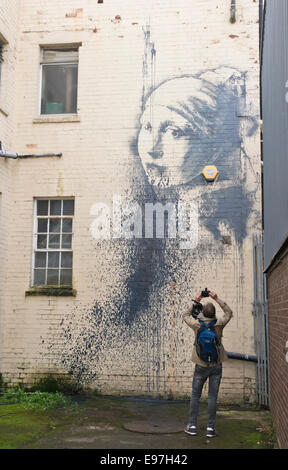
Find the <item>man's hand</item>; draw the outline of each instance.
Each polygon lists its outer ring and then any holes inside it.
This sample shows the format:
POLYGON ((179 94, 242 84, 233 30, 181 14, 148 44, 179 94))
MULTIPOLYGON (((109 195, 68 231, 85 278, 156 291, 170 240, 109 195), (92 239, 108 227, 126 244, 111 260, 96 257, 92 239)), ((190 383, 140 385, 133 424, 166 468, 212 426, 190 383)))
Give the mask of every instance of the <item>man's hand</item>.
POLYGON ((196 302, 200 302, 200 301, 202 298, 202 296, 200 292, 199 294, 195 296, 195 300, 196 302))
POLYGON ((209 291, 209 296, 216 301, 218 300, 218 297, 216 293, 212 291, 209 291))

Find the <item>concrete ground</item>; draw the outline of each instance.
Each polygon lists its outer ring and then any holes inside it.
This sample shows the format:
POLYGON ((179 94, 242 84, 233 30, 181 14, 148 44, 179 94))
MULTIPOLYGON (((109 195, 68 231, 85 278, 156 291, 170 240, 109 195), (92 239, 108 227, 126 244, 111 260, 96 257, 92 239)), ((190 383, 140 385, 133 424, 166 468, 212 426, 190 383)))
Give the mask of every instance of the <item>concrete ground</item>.
POLYGON ((63 422, 62 410, 55 410, 50 416, 49 432, 36 439, 26 443, 22 448, 31 449, 195 449, 266 449, 277 448, 272 431, 269 411, 252 408, 244 408, 233 406, 218 406, 218 411, 216 423, 217 437, 212 439, 207 439, 205 435, 207 420, 207 403, 201 403, 198 426, 198 435, 193 437, 185 434, 183 430, 187 422, 189 406, 189 401, 173 401, 133 398, 122 398, 98 396, 93 398, 78 398, 77 410, 69 417, 69 411, 65 411, 65 418, 63 422))

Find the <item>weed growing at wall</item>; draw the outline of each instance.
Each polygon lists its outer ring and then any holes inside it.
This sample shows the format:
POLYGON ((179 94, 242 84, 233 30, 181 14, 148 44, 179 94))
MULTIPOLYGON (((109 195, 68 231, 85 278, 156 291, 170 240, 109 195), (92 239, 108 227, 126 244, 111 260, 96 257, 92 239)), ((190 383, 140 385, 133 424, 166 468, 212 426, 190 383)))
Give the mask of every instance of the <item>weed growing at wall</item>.
POLYGON ((32 393, 25 392, 25 391, 19 388, 18 389, 6 391, 1 398, 1 403, 17 403, 23 406, 23 408, 27 410, 44 411, 50 409, 67 407, 71 407, 72 403, 70 399, 62 393, 57 391, 56 393, 36 391, 32 393))

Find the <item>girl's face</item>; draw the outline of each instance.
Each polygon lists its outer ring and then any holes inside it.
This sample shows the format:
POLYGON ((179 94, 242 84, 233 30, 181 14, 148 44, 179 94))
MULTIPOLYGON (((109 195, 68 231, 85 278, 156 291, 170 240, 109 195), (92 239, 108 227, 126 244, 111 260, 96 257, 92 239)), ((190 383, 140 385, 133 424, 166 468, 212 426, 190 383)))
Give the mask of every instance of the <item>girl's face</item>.
POLYGON ((154 185, 167 186, 171 186, 183 184, 191 179, 191 175, 189 171, 183 171, 185 167, 185 156, 187 158, 193 135, 192 126, 185 118, 164 106, 157 105, 152 108, 148 106, 143 113, 141 119, 141 128, 138 140, 138 152, 150 183, 154 185))

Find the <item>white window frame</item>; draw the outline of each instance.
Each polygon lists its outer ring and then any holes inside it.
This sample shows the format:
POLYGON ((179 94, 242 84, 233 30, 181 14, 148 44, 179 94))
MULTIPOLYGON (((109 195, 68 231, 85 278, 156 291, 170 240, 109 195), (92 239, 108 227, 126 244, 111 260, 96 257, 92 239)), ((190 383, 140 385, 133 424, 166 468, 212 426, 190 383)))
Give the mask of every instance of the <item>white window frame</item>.
MULTIPOLYGON (((76 113, 51 114, 41 113, 42 101, 42 87, 43 69, 43 65, 45 66, 49 65, 53 66, 58 65, 73 65, 77 64, 78 68, 78 75, 79 73, 79 52, 81 44, 69 44, 65 45, 60 46, 56 45, 40 45, 40 75, 39 92, 38 113, 40 117, 47 116, 60 116, 64 115, 66 116, 78 114, 76 109, 76 113), (42 56, 44 50, 48 50, 50 49, 66 50, 73 49, 78 50, 78 57, 77 61, 63 62, 47 62, 43 61, 42 56)), ((78 106, 78 86, 77 88, 77 108, 78 106)))
MULTIPOLYGON (((32 259, 31 282, 31 287, 36 287, 43 288, 51 286, 50 284, 47 284, 47 273, 48 269, 47 258, 47 253, 52 252, 59 252, 60 254, 59 264, 58 271, 58 284, 52 286, 58 287, 67 286, 67 284, 60 284, 60 275, 61 269, 66 269, 61 267, 61 252, 72 252, 72 275, 71 288, 73 284, 73 246, 74 232, 75 202, 75 197, 38 197, 34 199, 33 218, 33 240, 32 259), (72 220, 71 244, 71 248, 61 248, 62 242, 62 238, 63 232, 61 231, 59 232, 60 238, 60 248, 49 248, 48 244, 49 228, 47 226, 47 243, 45 249, 40 249, 37 247, 38 235, 38 218, 71 218, 72 220), (59 200, 61 201, 68 200, 74 200, 74 211, 73 215, 63 215, 62 212, 60 216, 54 215, 50 216, 50 201, 59 200), (35 266, 35 254, 41 252, 46 252, 45 280, 45 284, 35 284, 34 274, 35 266), (38 200, 48 201, 48 216, 42 216, 44 215, 38 216, 37 213, 37 202, 38 200)), ((61 206, 63 209, 63 204, 61 206)), ((65 234, 70 234, 70 232, 65 234)))

